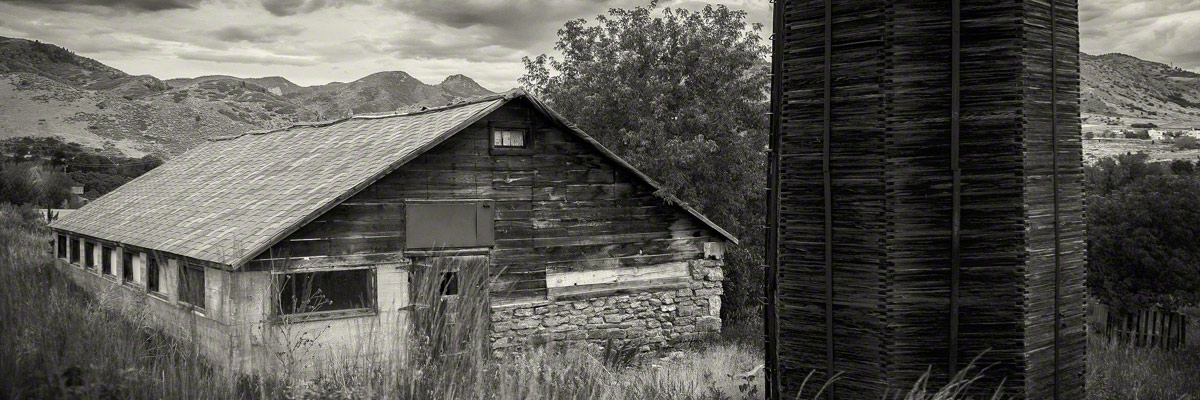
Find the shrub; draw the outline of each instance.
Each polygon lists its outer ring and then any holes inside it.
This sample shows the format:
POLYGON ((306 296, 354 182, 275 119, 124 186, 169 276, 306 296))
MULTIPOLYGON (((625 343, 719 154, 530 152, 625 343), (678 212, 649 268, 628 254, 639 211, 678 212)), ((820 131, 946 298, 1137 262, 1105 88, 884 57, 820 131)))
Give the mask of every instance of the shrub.
POLYGON ((1174 140, 1174 144, 1178 149, 1189 150, 1200 149, 1200 140, 1198 140, 1194 137, 1188 136, 1182 136, 1174 140))
POLYGON ((1087 282, 1091 293, 1105 304, 1120 308, 1126 307, 1143 308, 1157 305, 1170 309, 1197 304, 1200 299, 1200 179, 1190 176, 1156 175, 1144 177, 1114 190, 1107 195, 1091 197, 1089 201, 1087 245, 1089 258, 1087 282))

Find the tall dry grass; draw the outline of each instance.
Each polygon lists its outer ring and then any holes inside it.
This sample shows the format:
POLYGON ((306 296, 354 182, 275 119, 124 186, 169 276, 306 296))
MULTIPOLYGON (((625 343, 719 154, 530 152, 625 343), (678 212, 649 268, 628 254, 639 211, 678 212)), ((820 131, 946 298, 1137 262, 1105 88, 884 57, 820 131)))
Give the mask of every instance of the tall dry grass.
MULTIPOLYGON (((374 351, 372 346, 361 347, 363 353, 337 359, 308 350, 303 343, 292 343, 298 355, 320 357, 322 368, 303 372, 293 369, 260 377, 233 376, 203 361, 194 344, 164 335, 149 323, 139 304, 118 301, 117 296, 84 292, 52 264, 49 232, 34 211, 0 203, 0 398, 159 399, 357 399, 380 398, 415 399, 762 399, 763 389, 759 323, 727 328, 724 337, 691 346, 667 355, 644 355, 631 359, 611 357, 613 342, 608 352, 591 347, 547 345, 501 355, 486 354, 481 345, 487 326, 486 308, 467 301, 444 301, 435 280, 418 278, 411 345, 402 354, 374 351)), ((1089 352, 1089 398, 1097 400, 1122 399, 1200 399, 1200 350, 1195 348, 1169 353, 1093 342, 1089 352)), ((892 394, 887 399, 935 400, 1006 398, 1003 392, 968 398, 963 390, 976 382, 981 369, 972 369, 947 385, 931 387, 925 379, 892 394)), ((480 281, 460 282, 461 296, 482 295, 480 281)), ((392 344, 409 338, 378 338, 392 344)), ((808 382, 816 388, 826 383, 808 382)))
POLYGON ((136 311, 137 307, 116 307, 86 293, 52 265, 53 261, 49 256, 49 231, 31 209, 0 204, 0 277, 0 398, 77 398, 81 399, 116 398, 230 398, 228 381, 204 363, 191 346, 162 334, 133 312, 122 312, 120 308, 136 311))

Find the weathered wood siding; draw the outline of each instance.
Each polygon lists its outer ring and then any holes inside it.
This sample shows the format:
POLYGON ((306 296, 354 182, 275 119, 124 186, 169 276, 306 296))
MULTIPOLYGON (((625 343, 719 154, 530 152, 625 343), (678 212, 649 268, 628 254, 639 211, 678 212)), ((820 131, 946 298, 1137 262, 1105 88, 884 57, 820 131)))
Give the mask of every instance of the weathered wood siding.
MULTIPOLYGON (((781 398, 794 398, 809 372, 818 383, 839 372, 844 374, 826 393, 833 398, 874 398, 909 386, 928 371, 935 387, 983 353, 976 366, 989 366, 988 374, 973 387, 989 390, 1002 383, 1022 398, 1082 398, 1084 363, 1082 158, 1080 148, 1077 2, 1069 1, 986 2, 927 0, 799 0, 776 2, 777 129, 774 156, 777 224, 773 229, 777 311, 774 341, 781 398)), ((801 398, 811 398, 821 386, 810 383, 801 398)))
POLYGON ((654 195, 651 187, 599 154, 592 146, 550 122, 523 100, 513 101, 358 193, 256 258, 251 268, 265 268, 270 262, 288 260, 291 266, 394 260, 404 250, 405 200, 485 199, 496 201, 495 245, 492 251, 493 298, 509 299, 546 297, 546 272, 580 271, 646 266, 703 258, 705 242, 723 241, 707 226, 654 195), (532 125, 532 152, 518 155, 493 155, 490 151, 489 122, 522 121, 532 125))

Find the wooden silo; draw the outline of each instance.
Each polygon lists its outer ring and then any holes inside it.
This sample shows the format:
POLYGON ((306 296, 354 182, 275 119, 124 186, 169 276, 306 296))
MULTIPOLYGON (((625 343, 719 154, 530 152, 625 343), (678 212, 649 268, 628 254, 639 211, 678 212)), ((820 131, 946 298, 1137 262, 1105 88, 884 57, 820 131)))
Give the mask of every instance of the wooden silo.
POLYGON ((768 242, 768 391, 776 398, 795 398, 804 379, 813 372, 802 398, 810 398, 833 373, 843 374, 826 394, 839 399, 878 399, 886 392, 906 389, 929 369, 935 386, 972 364, 988 368, 977 388, 993 390, 1002 382, 1008 394, 1031 399, 1083 399, 1085 363, 1084 298, 1085 257, 1079 100, 1078 3, 1074 0, 776 0, 771 170, 768 242))

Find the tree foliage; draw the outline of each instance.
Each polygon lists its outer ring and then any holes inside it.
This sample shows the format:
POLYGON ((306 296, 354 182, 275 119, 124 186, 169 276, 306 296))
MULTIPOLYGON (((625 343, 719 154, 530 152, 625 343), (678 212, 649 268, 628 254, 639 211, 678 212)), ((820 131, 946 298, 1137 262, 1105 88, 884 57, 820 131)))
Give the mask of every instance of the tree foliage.
POLYGON ((675 195, 738 236, 745 244, 728 252, 727 306, 735 307, 756 301, 761 292, 761 225, 763 220, 769 86, 768 48, 760 37, 761 25, 746 23, 746 12, 711 5, 697 11, 651 5, 629 9, 615 9, 596 17, 594 25, 583 19, 569 21, 559 31, 555 48, 561 53, 561 59, 544 55, 524 59, 526 73, 521 79, 522 85, 609 148, 662 184, 664 191, 675 195))
POLYGON ((1138 309, 1155 306, 1171 309, 1196 305, 1200 299, 1200 178, 1191 162, 1149 163, 1143 155, 1127 155, 1103 160, 1087 170, 1089 195, 1088 206, 1088 252, 1089 264, 1088 285, 1091 293, 1103 303, 1120 308, 1138 309))
MULTIPOLYGON (((41 165, 43 170, 63 171, 74 185, 82 185, 85 190, 84 197, 94 199, 162 164, 162 159, 152 155, 135 158, 104 154, 101 150, 84 147, 76 143, 67 143, 56 137, 18 137, 0 141, 0 160, 12 162, 35 163, 41 165)), ((67 181, 55 177, 52 182, 62 183, 67 181)), ((65 190, 70 190, 70 183, 65 190)))

